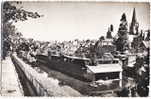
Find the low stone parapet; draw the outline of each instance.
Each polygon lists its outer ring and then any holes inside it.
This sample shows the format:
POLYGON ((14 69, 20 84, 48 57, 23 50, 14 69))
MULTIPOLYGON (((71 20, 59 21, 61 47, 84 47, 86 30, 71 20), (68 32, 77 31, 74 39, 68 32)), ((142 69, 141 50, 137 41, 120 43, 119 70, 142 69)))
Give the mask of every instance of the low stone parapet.
MULTIPOLYGON (((38 96, 72 96, 74 95, 70 95, 68 92, 64 92, 64 89, 60 86, 59 85, 59 81, 56 79, 49 77, 48 77, 47 73, 44 72, 42 73, 37 72, 34 68, 27 64, 19 58, 18 58, 16 54, 13 54, 12 57, 17 63, 24 72, 27 78, 28 78, 35 88, 36 92, 37 92, 38 96)), ((81 93, 75 92, 74 96, 80 96, 80 94, 81 93)), ((69 89, 73 91, 72 88, 67 88, 69 89)))

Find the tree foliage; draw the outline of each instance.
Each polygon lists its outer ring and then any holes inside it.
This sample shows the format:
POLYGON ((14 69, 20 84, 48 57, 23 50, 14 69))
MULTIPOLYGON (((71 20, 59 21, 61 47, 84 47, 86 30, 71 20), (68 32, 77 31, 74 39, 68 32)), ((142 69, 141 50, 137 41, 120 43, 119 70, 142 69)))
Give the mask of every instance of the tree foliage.
POLYGON ((105 40, 105 37, 103 36, 102 35, 99 39, 99 41, 105 40))
POLYGON ((3 5, 3 11, 2 9, 3 13, 2 16, 3 14, 3 23, 5 23, 11 20, 15 22, 19 21, 23 21, 28 20, 29 17, 34 18, 38 18, 42 16, 40 15, 36 12, 30 12, 25 10, 21 7, 22 8, 18 8, 14 5, 20 4, 22 2, 18 3, 20 2, 4 2, 3 5))
POLYGON ((112 24, 110 25, 110 29, 113 33, 114 29, 114 28, 112 24))
POLYGON ((112 23, 108 29, 106 36, 106 38, 107 38, 111 39, 112 37, 113 27, 112 23))
POLYGON ((127 32, 128 28, 127 21, 125 13, 124 12, 120 20, 121 22, 119 26, 118 34, 119 38, 126 39, 127 39, 127 35, 128 31, 127 32))
POLYGON ((144 39, 147 41, 151 40, 150 39, 150 30, 148 30, 147 33, 147 37, 144 39))
MULTIPOLYGON (((16 32, 16 27, 12 24, 15 22, 21 21, 25 21, 29 19, 30 18, 39 18, 43 15, 40 15, 36 12, 32 12, 24 10, 23 7, 17 8, 17 5, 22 4, 22 2, 12 1, 13 2, 9 1, 5 1, 7 2, 3 2, 2 5, 2 31, 3 35, 2 33, 3 37, 2 35, 3 46, 2 44, 3 50, 3 54, 6 55, 6 51, 7 52, 9 48, 7 47, 6 46, 6 45, 9 46, 7 45, 11 46, 9 45, 13 42, 11 42, 11 38, 10 38, 13 34, 14 36, 14 37, 18 35, 16 32)), ((21 34, 20 32, 19 34, 21 34)))
POLYGON ((112 38, 111 31, 108 31, 106 37, 106 38, 110 38, 108 39, 112 38))
POLYGON ((17 8, 16 5, 18 5, 22 3, 23 2, 15 2, 17 1, 10 2, 6 1, 8 2, 3 2, 2 16, 3 28, 3 38, 6 39, 8 38, 5 38, 10 36, 8 35, 14 34, 16 29, 14 25, 11 23, 15 22, 28 20, 29 16, 31 18, 39 18, 43 15, 40 15, 36 12, 30 12, 25 10, 21 7, 22 8, 17 8))
POLYGON ((128 30, 127 26, 128 28, 127 21, 125 13, 123 13, 121 19, 120 20, 121 22, 119 26, 118 33, 118 37, 115 41, 114 39, 114 43, 116 46, 117 51, 121 51, 121 52, 125 51, 128 47, 127 35, 128 31, 126 30, 128 30))

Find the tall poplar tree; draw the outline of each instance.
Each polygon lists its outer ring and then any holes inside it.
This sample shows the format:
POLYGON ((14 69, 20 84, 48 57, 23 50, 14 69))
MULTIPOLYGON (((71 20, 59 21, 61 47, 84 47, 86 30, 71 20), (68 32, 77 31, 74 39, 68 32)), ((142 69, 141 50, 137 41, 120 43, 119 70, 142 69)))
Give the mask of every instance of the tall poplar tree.
POLYGON ((115 41, 114 43, 116 46, 117 51, 123 52, 124 51, 127 49, 128 49, 128 41, 127 43, 128 38, 127 33, 128 35, 128 28, 127 21, 125 13, 123 13, 121 19, 120 20, 121 22, 119 26, 118 33, 118 37, 115 41))

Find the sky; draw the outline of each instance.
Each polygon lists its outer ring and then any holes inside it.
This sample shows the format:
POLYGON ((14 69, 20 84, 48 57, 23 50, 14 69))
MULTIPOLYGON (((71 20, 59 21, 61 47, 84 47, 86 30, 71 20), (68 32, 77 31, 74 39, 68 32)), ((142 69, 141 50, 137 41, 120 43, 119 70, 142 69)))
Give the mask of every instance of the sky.
POLYGON ((35 19, 30 19, 26 21, 22 22, 19 22, 15 23, 17 30, 22 33, 25 38, 33 38, 36 40, 46 41, 57 40, 61 41, 66 40, 72 40, 77 39, 77 38, 81 40, 84 39, 98 39, 101 35, 106 36, 106 33, 111 23, 114 27, 114 31, 113 36, 117 33, 119 27, 121 15, 125 12, 127 19, 128 23, 128 27, 132 19, 133 8, 137 9, 136 10, 136 14, 137 20, 139 23, 139 29, 143 29, 144 30, 149 29, 149 21, 150 23, 149 15, 150 11, 149 10, 149 4, 147 3, 126 3, 96 2, 23 2, 21 6, 26 10, 30 11, 37 12, 42 15, 44 15, 43 17, 35 19))

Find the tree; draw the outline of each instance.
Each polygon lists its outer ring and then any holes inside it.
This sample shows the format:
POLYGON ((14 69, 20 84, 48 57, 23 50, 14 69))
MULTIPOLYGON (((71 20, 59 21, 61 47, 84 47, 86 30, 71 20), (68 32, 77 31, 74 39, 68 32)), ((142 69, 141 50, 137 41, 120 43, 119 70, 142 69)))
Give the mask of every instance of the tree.
POLYGON ((141 43, 144 39, 144 34, 142 30, 141 31, 139 36, 141 41, 141 43))
POLYGON ((113 44, 115 44, 117 51, 121 51, 122 52, 126 50, 127 48, 128 50, 128 42, 127 38, 128 40, 127 33, 128 33, 127 29, 128 31, 127 26, 127 22, 125 13, 123 13, 121 19, 120 20, 121 22, 119 26, 118 33, 118 38, 114 40, 113 44))
POLYGON ((150 30, 148 30, 147 33, 147 37, 144 39, 147 41, 151 40, 150 39, 150 30))
POLYGON ((105 40, 104 36, 101 36, 99 39, 99 41, 101 41, 105 40))
POLYGON ((112 24, 110 25, 110 29, 113 33, 114 29, 114 28, 112 24))
MULTIPOLYGON (((112 38, 112 34, 110 33, 112 33, 111 28, 112 27, 108 28, 107 34, 106 37, 107 38, 111 39, 112 38)), ((112 28, 112 30, 113 30, 113 29, 112 28)))
POLYGON ((2 5, 2 30, 3 35, 2 42, 3 44, 2 45, 3 51, 4 55, 3 53, 3 58, 5 57, 7 52, 10 49, 4 45, 9 45, 14 42, 11 42, 11 36, 14 35, 19 35, 17 34, 16 33, 16 29, 14 25, 13 26, 13 22, 23 21, 28 20, 29 17, 34 18, 38 18, 42 16, 43 15, 40 15, 36 12, 30 12, 25 10, 21 7, 22 8, 17 8, 16 5, 18 5, 22 3, 23 2, 12 1, 14 2, 9 1, 3 2, 2 5))
POLYGON ((127 23, 126 16, 124 12, 120 20, 121 22, 119 26, 118 34, 119 38, 125 39, 126 40, 127 39, 127 35, 128 31, 126 30, 128 30, 127 25, 128 27, 127 23))
POLYGON ((29 17, 34 18, 38 18, 42 16, 43 15, 40 15, 36 12, 30 12, 25 10, 21 7, 22 8, 18 8, 14 5, 19 4, 23 3, 21 2, 17 2, 13 1, 15 2, 4 2, 3 5, 3 14, 2 15, 3 19, 3 23, 5 23, 11 20, 15 22, 19 21, 23 21, 28 20, 29 17))

